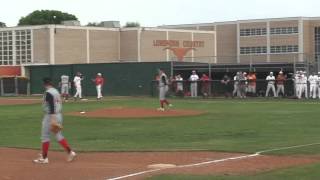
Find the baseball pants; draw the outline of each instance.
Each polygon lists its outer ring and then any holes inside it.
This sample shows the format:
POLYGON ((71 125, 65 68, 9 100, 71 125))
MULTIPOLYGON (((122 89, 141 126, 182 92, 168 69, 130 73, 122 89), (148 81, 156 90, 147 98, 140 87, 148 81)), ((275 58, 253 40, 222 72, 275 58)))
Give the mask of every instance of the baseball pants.
POLYGON ((102 98, 103 97, 102 94, 102 85, 96 85, 97 94, 97 98, 102 98))
POLYGON ((278 84, 277 86, 277 90, 276 94, 278 98, 279 96, 280 91, 284 97, 285 92, 284 94, 284 85, 282 84, 278 84))
POLYGON ((81 86, 77 86, 76 89, 76 94, 74 95, 75 99, 77 97, 82 98, 82 90, 81 86))
MULTIPOLYGON (((42 142, 49 142, 50 140, 51 131, 50 130, 50 116, 52 115, 48 114, 45 114, 42 121, 41 139, 42 142)), ((64 138, 61 131, 55 134, 56 139, 58 142, 62 140, 64 138)), ((62 115, 61 113, 57 114, 56 115, 56 119, 58 123, 62 125, 63 120, 62 115)))
POLYGON ((265 96, 268 97, 270 89, 272 90, 274 98, 275 97, 277 96, 275 91, 275 87, 274 84, 268 84, 265 96))
POLYGON ((159 100, 161 101, 166 99, 166 94, 169 89, 168 86, 163 86, 159 87, 159 100))
POLYGON ((196 82, 191 82, 190 86, 191 96, 192 97, 197 97, 198 91, 197 93, 198 89, 197 84, 196 82))
POLYGON ((61 94, 64 95, 68 95, 69 93, 69 85, 67 84, 62 84, 61 87, 61 94))
POLYGON ((311 96, 314 100, 316 98, 317 88, 317 84, 310 84, 310 98, 311 96))

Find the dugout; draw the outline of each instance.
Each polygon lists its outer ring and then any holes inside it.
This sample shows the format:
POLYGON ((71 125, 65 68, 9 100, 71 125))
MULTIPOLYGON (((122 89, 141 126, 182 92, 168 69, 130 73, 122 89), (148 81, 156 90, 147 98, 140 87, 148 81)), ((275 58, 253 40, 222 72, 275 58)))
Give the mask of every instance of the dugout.
MULTIPOLYGON (((257 77, 257 94, 259 91, 262 96, 265 93, 266 85, 267 87, 266 76, 272 71, 276 77, 281 69, 287 76, 288 80, 285 82, 286 96, 294 96, 293 82, 291 79, 296 69, 301 70, 308 70, 309 65, 304 63, 267 63, 245 64, 215 64, 205 63, 185 62, 177 61, 172 63, 172 76, 179 74, 183 77, 184 81, 184 91, 187 93, 189 90, 190 82, 189 84, 188 79, 191 74, 192 70, 196 70, 200 78, 203 73, 207 74, 212 79, 210 85, 210 96, 223 96, 224 90, 220 81, 226 73, 232 81, 234 76, 238 71, 247 72, 255 72, 257 77)), ((201 95, 201 83, 199 83, 198 88, 199 95, 201 95)), ((175 87, 171 87, 171 92, 173 93, 175 87)), ((156 82, 154 82, 154 88, 156 88, 156 82)))

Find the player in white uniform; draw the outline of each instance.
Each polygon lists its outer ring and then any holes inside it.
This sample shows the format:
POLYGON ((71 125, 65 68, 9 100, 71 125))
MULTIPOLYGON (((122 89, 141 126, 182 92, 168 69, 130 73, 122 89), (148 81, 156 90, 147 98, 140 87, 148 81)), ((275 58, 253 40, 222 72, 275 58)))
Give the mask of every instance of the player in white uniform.
POLYGON ((240 94, 239 86, 240 76, 241 72, 237 72, 233 79, 234 81, 234 87, 233 94, 232 92, 233 97, 238 96, 239 98, 240 94))
POLYGON ((82 89, 81 82, 83 79, 82 74, 79 72, 77 72, 77 74, 74 78, 73 83, 74 81, 74 85, 76 89, 76 94, 75 92, 74 99, 76 100, 78 96, 81 100, 82 98, 82 89))
POLYGON ((310 85, 310 98, 311 96, 314 100, 316 97, 317 92, 317 88, 318 76, 314 73, 313 73, 309 76, 308 80, 310 85))
POLYGON ((304 93, 306 99, 308 99, 308 83, 307 85, 308 79, 306 75, 306 73, 304 70, 302 73, 301 84, 300 99, 303 93, 304 93))
POLYGON ((272 90, 274 98, 275 97, 276 97, 275 87, 274 83, 275 85, 275 76, 273 76, 273 72, 269 72, 271 73, 266 77, 267 84, 268 83, 266 92, 265 96, 268 97, 270 89, 272 90))
POLYGON ((69 81, 69 76, 65 75, 62 75, 61 78, 60 86, 61 88, 61 95, 65 101, 67 101, 69 96, 69 90, 71 86, 71 83, 69 81))
POLYGON ((296 97, 299 99, 301 98, 301 92, 300 94, 301 89, 301 82, 302 84, 301 80, 302 82, 301 77, 301 72, 299 71, 298 70, 295 74, 294 78, 295 90, 296 97), (300 95, 300 98, 299 96, 300 95))
POLYGON ((185 95, 183 93, 183 79, 179 73, 175 78, 176 84, 176 93, 181 96, 185 95))
POLYGON ((190 84, 191 97, 197 97, 198 93, 197 94, 198 87, 197 85, 199 80, 199 76, 197 75, 195 69, 194 71, 193 69, 192 74, 189 78, 190 84))

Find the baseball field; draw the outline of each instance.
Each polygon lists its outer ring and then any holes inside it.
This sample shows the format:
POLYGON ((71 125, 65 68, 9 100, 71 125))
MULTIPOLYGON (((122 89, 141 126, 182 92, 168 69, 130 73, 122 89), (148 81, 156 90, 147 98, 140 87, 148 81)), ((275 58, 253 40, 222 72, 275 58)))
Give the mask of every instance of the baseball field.
POLYGON ((232 180, 237 179, 244 180, 251 179, 255 180, 286 179, 290 180, 313 179, 319 179, 320 175, 320 100, 260 99, 183 99, 170 99, 174 106, 168 110, 163 112, 156 111, 158 100, 154 98, 142 97, 107 97, 99 102, 92 98, 86 101, 68 102, 63 104, 64 120, 64 134, 71 146, 78 154, 77 158, 72 164, 65 161, 66 155, 58 144, 52 139, 49 155, 50 164, 35 164, 31 161, 37 157, 40 151, 40 138, 42 111, 40 97, 16 98, 0 98, 0 179, 7 180, 29 180, 56 179, 71 180, 142 179, 161 180, 174 179, 210 180, 215 179, 232 180))

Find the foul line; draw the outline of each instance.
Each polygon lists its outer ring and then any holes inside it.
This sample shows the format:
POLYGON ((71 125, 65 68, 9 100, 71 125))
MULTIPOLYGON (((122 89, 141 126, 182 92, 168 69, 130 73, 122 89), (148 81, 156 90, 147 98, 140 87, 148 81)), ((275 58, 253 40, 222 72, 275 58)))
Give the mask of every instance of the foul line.
MULTIPOLYGON (((215 160, 197 163, 184 165, 180 165, 172 168, 183 168, 199 166, 203 165, 210 164, 218 163, 232 160, 236 160, 254 157, 262 155, 264 153, 272 152, 277 151, 290 149, 294 149, 311 146, 318 145, 320 145, 320 142, 316 143, 292 146, 277 148, 266 150, 259 151, 255 153, 247 155, 239 156, 232 157, 215 160)), ((157 168, 159 169, 148 170, 130 174, 118 177, 112 178, 108 178, 105 180, 117 180, 131 177, 140 175, 154 172, 167 169, 169 168, 157 168)))

